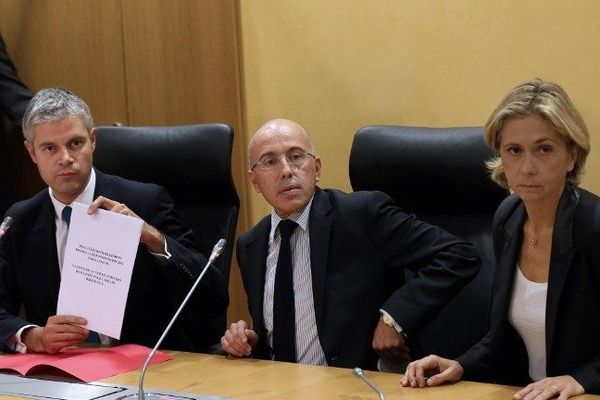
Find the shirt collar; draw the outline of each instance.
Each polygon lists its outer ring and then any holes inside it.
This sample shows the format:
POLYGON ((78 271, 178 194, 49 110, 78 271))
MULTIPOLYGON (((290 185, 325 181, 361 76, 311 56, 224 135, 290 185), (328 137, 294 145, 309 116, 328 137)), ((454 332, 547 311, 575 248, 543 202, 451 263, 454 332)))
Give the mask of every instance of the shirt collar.
MULTIPOLYGON (((303 231, 308 232, 309 227, 308 224, 309 216, 312 203, 314 197, 314 193, 313 196, 309 202, 302 211, 290 214, 286 219, 292 220, 296 222, 303 231)), ((269 236, 269 240, 271 241, 274 239, 277 226, 282 219, 282 218, 278 216, 274 209, 273 209, 271 213, 271 228, 269 236)))
MULTIPOLYGON (((84 204, 89 204, 93 201, 94 191, 95 191, 96 177, 94 169, 92 167, 90 177, 86 186, 83 191, 79 194, 73 202, 78 202, 84 204)), ((49 186, 49 195, 55 210, 55 216, 60 219, 61 214, 64 207, 71 204, 64 204, 58 200, 54 197, 52 188, 49 186)))

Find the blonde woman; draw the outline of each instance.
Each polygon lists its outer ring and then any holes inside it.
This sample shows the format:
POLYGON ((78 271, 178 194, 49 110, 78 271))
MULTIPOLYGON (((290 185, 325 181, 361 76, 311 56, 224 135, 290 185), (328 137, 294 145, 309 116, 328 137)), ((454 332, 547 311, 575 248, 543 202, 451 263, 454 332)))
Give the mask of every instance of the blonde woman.
POLYGON ((491 115, 485 127, 485 140, 500 156, 487 163, 494 181, 514 193, 498 207, 493 224, 494 247, 497 264, 489 332, 480 342, 456 360, 448 360, 433 355, 410 363, 402 382, 403 386, 419 387, 432 386, 464 379, 489 381, 526 387, 514 394, 515 399, 537 400, 564 399, 584 393, 600 394, 600 198, 578 187, 589 150, 589 135, 583 120, 562 88, 554 83, 536 80, 521 84, 509 93, 491 115))

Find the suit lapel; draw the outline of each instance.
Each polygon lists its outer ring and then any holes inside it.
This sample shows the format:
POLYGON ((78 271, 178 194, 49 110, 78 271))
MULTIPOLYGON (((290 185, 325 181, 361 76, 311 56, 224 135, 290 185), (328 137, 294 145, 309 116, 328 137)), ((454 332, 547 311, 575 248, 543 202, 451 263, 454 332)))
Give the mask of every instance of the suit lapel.
POLYGON ((107 183, 108 176, 94 168, 96 176, 96 182, 94 190, 94 194, 93 198, 94 200, 101 195, 114 200, 116 196, 115 196, 111 185, 107 183))
POLYGON ((552 246, 546 307, 546 351, 549 356, 551 353, 555 330, 559 303, 561 294, 572 263, 575 250, 573 244, 573 223, 574 215, 579 199, 579 193, 570 187, 566 187, 559 203, 554 226, 552 246))
POLYGON ((317 187, 315 193, 309 216, 311 273, 315 313, 317 328, 318 332, 322 332, 325 284, 327 268, 328 253, 332 221, 330 214, 332 208, 326 193, 317 187))
POLYGON ((40 211, 28 238, 31 249, 37 249, 32 255, 32 260, 29 264, 35 270, 35 274, 40 282, 44 282, 45 290, 39 291, 41 295, 43 292, 47 297, 45 301, 48 315, 55 315, 59 289, 60 285, 60 268, 59 270, 56 236, 55 213, 53 205, 48 194, 41 204, 40 211))
POLYGON ((525 209, 522 203, 520 203, 505 224, 501 226, 497 234, 501 236, 496 242, 504 245, 495 249, 496 254, 500 255, 494 289, 494 304, 501 305, 497 310, 497 314, 492 316, 492 324, 496 321, 505 321, 509 311, 510 303, 510 299, 513 290, 515 273, 522 241, 522 229, 525 218, 525 209))
POLYGON ((253 322, 255 331, 260 334, 264 326, 263 321, 264 290, 266 269, 266 262, 268 251, 268 243, 270 228, 271 228, 270 217, 266 217, 257 225, 255 234, 253 236, 245 246, 244 252, 248 261, 244 263, 248 266, 257 266, 258 271, 245 271, 244 275, 248 284, 248 297, 251 299, 256 299, 256 308, 254 311, 255 319, 253 322))

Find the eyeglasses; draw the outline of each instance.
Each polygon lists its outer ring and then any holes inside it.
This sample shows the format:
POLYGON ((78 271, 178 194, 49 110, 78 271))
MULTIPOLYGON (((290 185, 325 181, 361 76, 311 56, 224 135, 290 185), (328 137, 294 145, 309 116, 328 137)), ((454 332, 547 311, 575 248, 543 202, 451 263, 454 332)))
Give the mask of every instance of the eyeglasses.
POLYGON ((262 171, 271 171, 280 168, 282 165, 282 159, 285 158, 289 166, 296 169, 302 166, 309 156, 314 159, 316 156, 310 153, 299 152, 295 152, 290 154, 281 156, 264 156, 253 165, 250 169, 251 171, 256 168, 262 171))

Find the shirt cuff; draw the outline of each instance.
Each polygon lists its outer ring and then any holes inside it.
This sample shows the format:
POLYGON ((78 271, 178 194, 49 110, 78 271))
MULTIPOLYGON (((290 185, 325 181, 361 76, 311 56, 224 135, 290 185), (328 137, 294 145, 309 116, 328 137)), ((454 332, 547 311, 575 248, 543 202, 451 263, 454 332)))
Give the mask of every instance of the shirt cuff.
POLYGON ((386 316, 390 319, 395 330, 400 334, 406 337, 406 333, 402 328, 389 313, 382 309, 379 310, 381 316, 386 316))
POLYGON ((33 327, 37 327, 37 325, 25 325, 7 339, 6 346, 12 350, 17 353, 27 353, 27 346, 22 342, 21 337, 24 330, 33 327))
POLYGON ((164 242, 164 254, 157 253, 151 252, 153 251, 148 250, 155 258, 160 264, 165 265, 169 262, 172 256, 170 252, 168 250, 167 240, 165 236, 163 234, 164 242))

